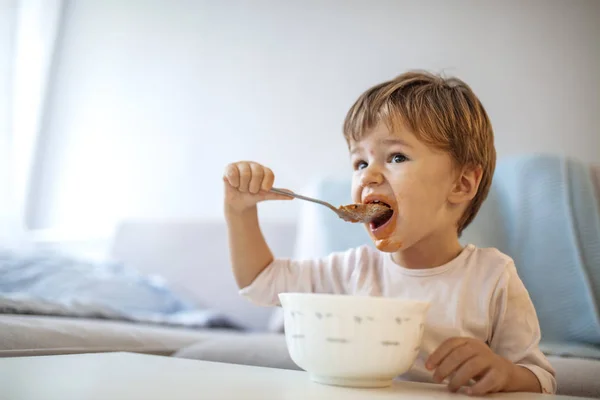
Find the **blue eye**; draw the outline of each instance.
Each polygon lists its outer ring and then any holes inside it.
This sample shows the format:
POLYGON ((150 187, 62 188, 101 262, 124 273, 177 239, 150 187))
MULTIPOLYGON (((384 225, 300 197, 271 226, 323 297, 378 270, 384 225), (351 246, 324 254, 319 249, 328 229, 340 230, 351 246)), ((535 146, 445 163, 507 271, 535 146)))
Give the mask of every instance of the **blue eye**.
POLYGON ((401 154, 397 153, 399 154, 394 154, 391 159, 391 162, 394 163, 401 163, 407 161, 408 161, 408 159, 405 155, 401 154))
POLYGON ((355 163, 355 169, 359 170, 367 167, 367 163, 363 161, 359 161, 355 163))

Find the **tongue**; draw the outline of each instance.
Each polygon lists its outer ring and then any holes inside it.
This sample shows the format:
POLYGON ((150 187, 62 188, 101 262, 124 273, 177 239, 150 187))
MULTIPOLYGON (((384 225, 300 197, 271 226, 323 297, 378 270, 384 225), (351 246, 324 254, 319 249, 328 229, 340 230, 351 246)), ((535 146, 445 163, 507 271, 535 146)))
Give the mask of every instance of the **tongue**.
POLYGON ((373 220, 370 225, 374 229, 375 229, 383 225, 390 220, 394 212, 390 209, 386 212, 382 214, 373 220))

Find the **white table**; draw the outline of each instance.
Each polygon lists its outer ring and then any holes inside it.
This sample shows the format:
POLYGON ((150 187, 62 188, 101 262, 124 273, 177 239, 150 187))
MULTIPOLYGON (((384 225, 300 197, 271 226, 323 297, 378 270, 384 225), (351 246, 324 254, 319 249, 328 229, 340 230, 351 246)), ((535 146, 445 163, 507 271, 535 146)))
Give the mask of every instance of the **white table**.
MULTIPOLYGON (((424 384, 399 382, 387 389, 358 389, 328 386, 312 382, 306 372, 246 366, 126 353, 101 353, 93 354, 9 358, 0 359, 0 399, 5 400, 114 400, 118 399, 137 400, 185 400, 254 399, 267 400, 274 399, 297 400, 322 399, 332 400, 339 399, 349 400, 404 399, 468 399, 466 395, 449 393, 444 386, 424 384)), ((539 400, 566 399, 570 397, 536 395, 519 393, 492 396, 504 399, 539 400)))

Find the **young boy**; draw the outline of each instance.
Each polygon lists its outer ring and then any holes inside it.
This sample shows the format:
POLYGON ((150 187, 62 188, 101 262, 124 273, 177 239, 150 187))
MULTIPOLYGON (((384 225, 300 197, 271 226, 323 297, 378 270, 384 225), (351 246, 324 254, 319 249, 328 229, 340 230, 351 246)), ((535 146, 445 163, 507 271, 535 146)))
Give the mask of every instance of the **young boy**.
POLYGON ((363 246, 314 260, 291 260, 274 258, 259 228, 257 202, 290 198, 267 192, 274 184, 274 172, 258 163, 240 162, 228 165, 225 171, 225 213, 228 226, 233 272, 243 294, 259 304, 278 305, 279 292, 318 292, 401 297, 431 302, 420 356, 404 378, 421 381, 447 382, 451 392, 466 386, 467 393, 478 395, 496 392, 520 391, 554 393, 556 389, 554 370, 539 349, 540 329, 534 307, 511 258, 495 249, 480 249, 472 245, 460 246, 459 236, 476 215, 489 191, 496 160, 492 127, 483 106, 467 84, 455 78, 446 79, 424 72, 408 72, 372 88, 363 93, 349 111, 343 129, 352 160, 352 198, 355 203, 384 202, 394 211, 386 223, 365 225, 376 247, 363 246))

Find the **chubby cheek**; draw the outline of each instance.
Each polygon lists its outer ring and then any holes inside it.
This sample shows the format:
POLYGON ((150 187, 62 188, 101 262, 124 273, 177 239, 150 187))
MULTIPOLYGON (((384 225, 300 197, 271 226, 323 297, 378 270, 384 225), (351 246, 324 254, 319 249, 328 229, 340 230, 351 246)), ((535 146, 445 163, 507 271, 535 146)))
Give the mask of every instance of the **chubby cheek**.
POLYGON ((440 195, 442 190, 442 183, 435 180, 430 176, 423 174, 411 173, 403 176, 395 182, 392 183, 396 202, 400 215, 407 219, 409 215, 413 215, 431 211, 431 207, 439 202, 440 195))
POLYGON ((396 210, 399 217, 405 217, 410 214, 410 211, 413 206, 414 201, 416 197, 421 197, 416 194, 419 190, 419 186, 415 181, 407 179, 394 183, 390 183, 393 189, 395 202, 396 202, 396 210))
POLYGON ((399 194, 396 195, 397 209, 397 228, 404 230, 413 230, 415 226, 424 223, 432 213, 436 213, 431 205, 432 199, 425 196, 421 196, 420 193, 413 192, 413 193, 405 195, 399 194))
POLYGON ((361 201, 362 197, 362 186, 358 183, 356 179, 353 179, 352 185, 351 192, 352 201, 355 203, 359 203, 361 201))
POLYGON ((399 183, 395 187, 394 194, 396 205, 394 233, 401 241, 405 241, 405 236, 420 229, 420 225, 424 224, 432 215, 436 213, 435 206, 437 196, 429 190, 428 185, 420 184, 418 179, 407 179, 399 183))
POLYGON ((396 194, 397 208, 398 217, 395 228, 395 237, 402 241, 407 245, 420 235, 434 226, 444 204, 440 191, 431 191, 424 187, 415 186, 408 194, 396 194))

